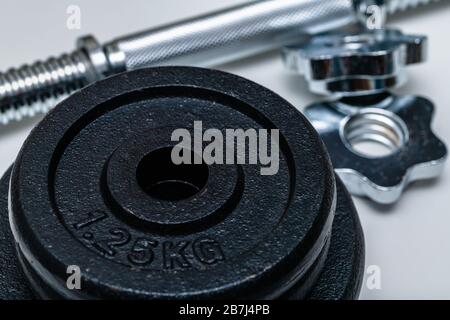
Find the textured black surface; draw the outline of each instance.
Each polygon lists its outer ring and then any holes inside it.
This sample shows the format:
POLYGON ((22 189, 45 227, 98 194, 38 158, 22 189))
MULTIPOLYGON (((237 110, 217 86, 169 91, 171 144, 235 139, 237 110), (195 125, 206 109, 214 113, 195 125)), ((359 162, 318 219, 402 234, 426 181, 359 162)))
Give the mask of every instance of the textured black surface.
POLYGON ((333 218, 333 204, 336 198, 334 172, 319 137, 308 121, 293 107, 274 93, 248 80, 222 72, 203 69, 171 67, 140 70, 120 75, 92 85, 64 101, 37 126, 25 143, 14 166, 11 183, 12 224, 21 248, 20 255, 29 277, 41 297, 87 298, 172 299, 235 298, 266 299, 279 298, 288 291, 297 299, 305 298, 324 269, 326 276, 319 281, 320 294, 330 299, 353 298, 359 290, 360 241, 357 217, 348 194, 342 193, 342 216, 343 234, 343 244, 331 246, 341 257, 336 265, 323 267, 326 260, 333 261, 327 254, 333 218), (280 161, 278 174, 271 176, 260 175, 260 165, 208 165, 205 182, 199 166, 192 173, 172 168, 167 171, 164 153, 177 144, 171 141, 171 133, 177 128, 184 128, 192 133, 194 121, 203 121, 203 129, 280 129, 280 161), (177 194, 168 195, 171 185, 158 193, 145 181, 164 174, 187 180, 177 194), (65 285, 68 265, 80 266, 83 276, 82 291, 69 291, 65 285), (151 160, 156 153, 160 162, 151 160))
POLYGON ((9 226, 8 215, 8 191, 11 168, 4 175, 0 182, 0 300, 28 300, 33 298, 31 291, 22 271, 14 248, 15 242, 9 226))
POLYGON ((358 298, 363 278, 365 259, 365 250, 364 237, 358 214, 355 208, 351 197, 341 181, 337 178, 338 199, 335 218, 333 225, 330 249, 321 275, 319 279, 315 284, 309 299, 316 300, 352 300, 358 298))
MULTIPOLYGON (((325 265, 316 282, 312 285, 313 289, 306 299, 314 300, 349 300, 358 298, 361 286, 364 266, 364 239, 359 219, 350 196, 338 179, 338 200, 335 220, 333 224, 331 243, 326 259, 325 265)), ((7 216, 7 192, 9 181, 10 171, 9 169, 0 182, 0 215, 2 235, 1 249, 2 256, 9 258, 2 261, 1 268, 2 272, 0 298, 12 300, 32 299, 33 296, 23 275, 12 244, 14 240, 10 231, 7 216)), ((28 274, 31 281, 35 282, 34 286, 40 289, 39 295, 44 298, 56 298, 59 294, 52 292, 36 275, 28 274)), ((296 289, 295 287, 281 298, 285 299, 298 299, 296 289)), ((24 266, 29 270, 31 270, 28 266, 24 266)))

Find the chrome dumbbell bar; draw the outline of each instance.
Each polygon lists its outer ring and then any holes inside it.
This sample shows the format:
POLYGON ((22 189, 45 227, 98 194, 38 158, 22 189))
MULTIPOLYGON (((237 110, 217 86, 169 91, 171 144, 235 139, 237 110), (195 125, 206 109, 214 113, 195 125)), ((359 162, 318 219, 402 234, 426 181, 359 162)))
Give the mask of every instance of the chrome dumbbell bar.
MULTIPOLYGON (((78 40, 77 49, 67 54, 0 73, 0 123, 5 124, 13 120, 19 120, 26 116, 32 116, 37 113, 45 112, 70 93, 90 83, 119 72, 157 65, 180 65, 211 66, 241 58, 301 41, 305 37, 357 24, 360 19, 359 7, 361 0, 267 0, 252 2, 229 9, 162 27, 123 37, 101 45, 91 35, 78 40)), ((418 5, 434 2, 434 0, 386 0, 389 15, 418 5)))

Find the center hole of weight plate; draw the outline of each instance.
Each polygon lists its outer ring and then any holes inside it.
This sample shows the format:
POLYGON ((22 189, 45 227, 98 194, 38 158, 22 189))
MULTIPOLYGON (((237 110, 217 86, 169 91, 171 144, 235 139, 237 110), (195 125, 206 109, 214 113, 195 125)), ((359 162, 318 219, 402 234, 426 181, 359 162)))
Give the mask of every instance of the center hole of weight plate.
POLYGON ((341 132, 342 137, 348 148, 358 155, 368 158, 378 158, 390 156, 400 150, 407 143, 409 135, 408 130, 403 120, 393 113, 382 109, 371 109, 364 110, 355 115, 349 116, 344 122, 341 132))
MULTIPOLYGON (((209 175, 209 170, 207 164, 185 164, 177 165, 173 163, 171 155, 173 148, 169 147, 156 150, 151 152, 142 159, 139 164, 137 170, 137 180, 140 187, 150 196, 157 199, 168 201, 179 201, 191 198, 200 192, 206 185, 209 175)), ((191 151, 186 149, 182 151, 191 153, 191 159, 194 159, 195 154, 191 151)))

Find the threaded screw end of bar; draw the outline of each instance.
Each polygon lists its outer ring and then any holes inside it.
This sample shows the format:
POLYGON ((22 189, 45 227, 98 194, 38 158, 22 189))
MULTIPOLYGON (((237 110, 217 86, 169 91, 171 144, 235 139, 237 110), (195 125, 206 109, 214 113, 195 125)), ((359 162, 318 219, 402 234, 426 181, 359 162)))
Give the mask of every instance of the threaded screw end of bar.
POLYGON ((64 54, 56 58, 51 58, 43 62, 39 61, 33 64, 11 69, 4 73, 0 73, 0 123, 5 124, 13 120, 19 120, 27 116, 32 116, 38 113, 42 113, 47 111, 64 98, 74 91, 88 84, 88 80, 91 72, 91 66, 88 58, 83 51, 79 50, 69 54, 64 54))
POLYGON ((440 1, 441 0, 388 0, 386 1, 387 5, 387 9, 389 14, 393 14, 410 9, 416 8, 417 7, 421 5, 425 5, 440 1))

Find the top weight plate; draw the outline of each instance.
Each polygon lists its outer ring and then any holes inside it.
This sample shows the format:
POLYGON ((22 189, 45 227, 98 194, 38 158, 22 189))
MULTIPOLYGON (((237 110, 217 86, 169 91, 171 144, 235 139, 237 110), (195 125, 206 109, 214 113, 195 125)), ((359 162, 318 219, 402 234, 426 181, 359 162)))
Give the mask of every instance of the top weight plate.
POLYGON ((218 298, 278 298, 310 271, 326 248, 330 234, 336 198, 334 175, 328 157, 316 132, 305 118, 291 105, 274 93, 248 80, 224 72, 185 67, 166 67, 139 70, 106 79, 76 93, 58 106, 35 128, 21 150, 12 174, 10 202, 13 231, 27 265, 63 298, 131 298, 145 299, 218 298), (225 164, 174 166, 170 160, 171 149, 177 144, 171 138, 175 129, 186 129, 190 134, 195 134, 194 124, 200 121, 204 130, 214 128, 223 133, 228 129, 278 129, 280 133, 280 156, 278 173, 271 175, 261 175, 261 166, 248 164, 225 164), (81 290, 71 290, 66 286, 68 266, 79 266, 82 276, 81 290))

